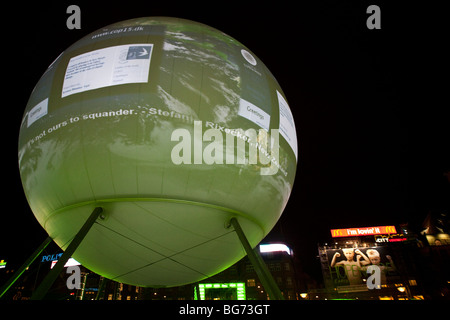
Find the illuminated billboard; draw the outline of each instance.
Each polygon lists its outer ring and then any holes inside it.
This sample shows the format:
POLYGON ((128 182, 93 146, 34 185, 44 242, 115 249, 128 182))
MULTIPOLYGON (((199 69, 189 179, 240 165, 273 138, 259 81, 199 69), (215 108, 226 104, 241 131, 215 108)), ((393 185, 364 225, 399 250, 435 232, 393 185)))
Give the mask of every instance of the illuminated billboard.
POLYGON ((246 300, 246 296, 245 283, 200 283, 198 286, 199 291, 199 295, 195 299, 206 300, 246 300))
POLYGON ((366 288, 366 281, 368 277, 367 271, 369 267, 374 265, 380 268, 381 285, 389 284, 389 277, 398 275, 397 270, 388 246, 378 247, 362 247, 352 248, 330 249, 325 249, 325 255, 321 256, 321 259, 324 276, 330 280, 333 287, 342 288, 349 286, 357 287, 358 285, 362 288, 366 288))
POLYGON ((379 226, 375 227, 352 228, 338 229, 331 229, 331 234, 333 238, 338 237, 345 237, 362 236, 379 235, 386 234, 397 233, 396 230, 395 226, 379 226))

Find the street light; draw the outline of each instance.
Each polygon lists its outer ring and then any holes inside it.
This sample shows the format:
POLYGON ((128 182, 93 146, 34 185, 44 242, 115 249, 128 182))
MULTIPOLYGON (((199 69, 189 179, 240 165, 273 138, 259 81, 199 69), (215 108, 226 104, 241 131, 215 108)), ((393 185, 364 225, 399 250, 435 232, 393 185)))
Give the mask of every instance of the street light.
POLYGON ((402 293, 404 293, 406 291, 406 287, 402 286, 398 286, 400 287, 397 287, 397 290, 402 293))

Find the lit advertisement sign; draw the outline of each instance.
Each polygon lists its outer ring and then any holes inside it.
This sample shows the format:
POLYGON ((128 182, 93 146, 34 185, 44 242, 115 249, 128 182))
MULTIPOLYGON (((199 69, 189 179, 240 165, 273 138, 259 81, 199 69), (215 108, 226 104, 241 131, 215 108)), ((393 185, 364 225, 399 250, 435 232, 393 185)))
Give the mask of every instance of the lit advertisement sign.
POLYGON ((385 243, 398 242, 407 241, 407 238, 403 235, 405 234, 389 234, 387 235, 376 235, 374 236, 376 244, 377 243, 385 243))
POLYGON ((331 234, 333 238, 337 237, 341 237, 364 236, 379 235, 386 234, 397 233, 396 230, 395 226, 380 226, 376 227, 353 228, 337 229, 331 229, 331 234))
POLYGON ((0 269, 5 268, 7 263, 3 260, 0 260, 0 269))
POLYGON ((199 296, 200 300, 246 300, 246 296, 245 283, 201 283, 198 285, 199 289, 199 296))
POLYGON ((383 285, 389 282, 389 277, 398 275, 389 247, 383 246, 368 247, 333 249, 327 249, 326 254, 323 258, 322 263, 323 271, 332 282, 333 287, 342 288, 349 286, 355 287, 359 285, 367 290, 366 282, 368 277, 367 271, 370 266, 378 266, 380 269, 380 283, 383 285))
POLYGON ((60 256, 61 257, 63 253, 57 253, 59 254, 54 254, 42 256, 41 263, 43 262, 47 262, 57 260, 58 260, 60 256))

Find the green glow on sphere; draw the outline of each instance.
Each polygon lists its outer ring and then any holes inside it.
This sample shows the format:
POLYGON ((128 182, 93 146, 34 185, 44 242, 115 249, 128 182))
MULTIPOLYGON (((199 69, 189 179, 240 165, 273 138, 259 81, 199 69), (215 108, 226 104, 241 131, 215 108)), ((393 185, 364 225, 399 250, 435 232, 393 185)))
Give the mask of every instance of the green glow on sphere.
POLYGON ((37 220, 60 247, 64 250, 95 207, 103 206, 105 215, 95 223, 73 257, 87 268, 110 279, 139 286, 176 286, 201 280, 222 271, 243 257, 245 252, 233 230, 225 227, 231 217, 237 217, 252 246, 256 246, 273 227, 282 213, 292 189, 296 169, 297 143, 292 116, 283 93, 272 74, 252 52, 237 41, 220 31, 196 22, 171 18, 140 18, 113 24, 86 36, 67 49, 51 64, 37 84, 28 102, 21 125, 19 141, 19 168, 26 197, 37 220), (271 159, 263 146, 265 141, 273 141, 273 129, 280 130, 276 158, 271 159), (250 128, 257 136, 246 136, 241 133, 250 128))

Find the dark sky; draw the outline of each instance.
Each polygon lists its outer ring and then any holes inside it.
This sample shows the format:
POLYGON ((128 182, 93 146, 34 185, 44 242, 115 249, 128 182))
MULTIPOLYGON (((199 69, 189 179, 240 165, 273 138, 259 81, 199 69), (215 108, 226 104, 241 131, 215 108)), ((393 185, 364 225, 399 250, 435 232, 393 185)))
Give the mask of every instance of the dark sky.
POLYGON ((408 2, 394 5, 387 1, 311 1, 307 4, 295 1, 219 2, 177 1, 159 5, 152 1, 102 2, 77 2, 81 9, 81 30, 67 30, 66 25, 66 8, 71 2, 61 1, 56 4, 9 5, 4 8, 3 15, 15 18, 3 27, 2 73, 10 82, 1 90, 9 103, 3 105, 3 118, 8 124, 2 133, 8 149, 2 154, 5 159, 5 199, 1 229, 0 260, 15 256, 22 261, 47 237, 27 205, 22 189, 17 164, 17 138, 23 111, 32 89, 48 66, 63 50, 87 34, 111 23, 142 16, 172 16, 190 19, 212 26, 230 35, 252 50, 267 66, 281 85, 294 115, 299 146, 299 157, 297 173, 291 198, 281 219, 268 238, 286 240, 304 263, 307 271, 319 268, 315 260, 318 241, 328 240, 330 228, 388 225, 408 222, 420 225, 429 209, 448 206, 445 196, 449 184, 443 174, 450 164, 448 154, 449 120, 443 113, 449 102, 436 100, 437 95, 448 90, 445 82, 437 81, 436 75, 444 72, 443 38, 436 37, 439 28, 438 9, 408 2), (367 8, 372 3, 381 7, 381 30, 370 30, 366 28, 367 8))

